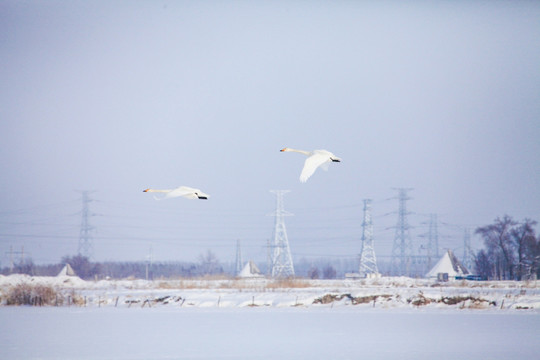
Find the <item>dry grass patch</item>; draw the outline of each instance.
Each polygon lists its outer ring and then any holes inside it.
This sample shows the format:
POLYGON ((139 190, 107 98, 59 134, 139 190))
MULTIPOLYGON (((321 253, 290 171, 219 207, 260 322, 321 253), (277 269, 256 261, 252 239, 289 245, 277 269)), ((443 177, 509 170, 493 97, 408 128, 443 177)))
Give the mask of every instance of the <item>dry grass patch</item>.
POLYGON ((305 280, 289 278, 285 279, 281 279, 272 281, 267 283, 265 287, 267 288, 265 289, 277 289, 298 288, 307 288, 312 287, 311 283, 309 281, 305 280))
POLYGON ((9 288, 5 297, 6 305, 30 305, 34 306, 53 305, 60 305, 63 301, 63 297, 52 286, 44 285, 33 285, 22 283, 9 288))

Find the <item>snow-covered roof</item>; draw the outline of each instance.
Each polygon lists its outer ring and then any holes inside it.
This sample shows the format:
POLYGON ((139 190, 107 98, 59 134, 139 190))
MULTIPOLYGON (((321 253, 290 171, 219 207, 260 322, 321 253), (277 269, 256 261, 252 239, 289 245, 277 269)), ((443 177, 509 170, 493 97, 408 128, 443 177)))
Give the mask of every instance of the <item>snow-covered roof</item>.
POLYGON ((437 273, 447 273, 449 277, 461 276, 466 275, 470 273, 460 262, 450 249, 448 250, 432 269, 426 274, 426 277, 431 278, 437 277, 437 273))

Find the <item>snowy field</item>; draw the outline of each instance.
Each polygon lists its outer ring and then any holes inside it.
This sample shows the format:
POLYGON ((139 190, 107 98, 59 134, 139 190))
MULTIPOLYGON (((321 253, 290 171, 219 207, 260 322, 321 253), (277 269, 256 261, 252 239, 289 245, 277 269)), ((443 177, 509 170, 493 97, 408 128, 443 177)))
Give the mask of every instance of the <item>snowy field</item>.
POLYGON ((30 286, 47 286, 55 289, 58 294, 58 306, 74 305, 88 307, 188 307, 207 308, 267 307, 281 308, 286 307, 343 307, 352 306, 360 308, 407 308, 462 309, 540 312, 540 284, 536 281, 525 282, 505 281, 476 282, 472 281, 453 281, 438 283, 433 280, 398 277, 386 277, 364 280, 306 280, 276 281, 263 278, 251 279, 202 279, 156 280, 152 281, 138 280, 115 280, 85 281, 77 277, 68 276, 48 277, 33 277, 26 275, 16 275, 4 276, 0 275, 0 306, 6 304, 9 291, 14 287, 24 284, 30 286))
POLYGON ((170 280, 166 281, 118 280, 90 282, 74 277, 33 277, 13 275, 0 277, 0 359, 305 359, 538 359, 540 352, 540 290, 536 282, 451 282, 438 284, 432 281, 403 278, 385 278, 366 281, 328 280, 279 283, 264 279, 244 280, 170 280), (8 291, 18 284, 46 284, 54 287, 64 297, 58 306, 5 306, 8 291))

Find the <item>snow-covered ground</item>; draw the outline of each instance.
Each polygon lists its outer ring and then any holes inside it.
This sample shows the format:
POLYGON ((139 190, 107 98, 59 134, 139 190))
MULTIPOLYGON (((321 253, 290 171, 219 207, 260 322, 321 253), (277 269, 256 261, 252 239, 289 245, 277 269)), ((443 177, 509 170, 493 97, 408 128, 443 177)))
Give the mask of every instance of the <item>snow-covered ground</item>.
POLYGON ((77 277, 32 277, 25 275, 0 276, 0 305, 5 305, 8 292, 17 284, 44 285, 53 287, 60 295, 63 305, 77 305, 87 307, 166 307, 214 307, 218 308, 253 307, 335 307, 352 306, 360 308, 428 308, 527 311, 540 312, 540 284, 535 281, 526 282, 502 281, 487 282, 457 281, 438 283, 432 280, 397 277, 385 277, 377 279, 359 280, 296 280, 279 282, 262 278, 237 280, 224 279, 218 280, 157 280, 153 281, 137 280, 116 280, 84 281, 77 277))
POLYGON ((151 281, 131 280, 87 282, 74 277, 40 278, 15 275, 0 278, 3 299, 10 288, 22 283, 51 285, 66 296, 77 297, 80 305, 35 307, 25 306, 0 306, 0 359, 250 359, 457 359, 498 359, 537 358, 540 353, 540 290, 536 283, 496 282, 459 282, 439 284, 429 281, 404 278, 385 278, 366 281, 294 281, 290 283, 276 283, 265 279, 234 281, 230 280, 195 280, 151 281))

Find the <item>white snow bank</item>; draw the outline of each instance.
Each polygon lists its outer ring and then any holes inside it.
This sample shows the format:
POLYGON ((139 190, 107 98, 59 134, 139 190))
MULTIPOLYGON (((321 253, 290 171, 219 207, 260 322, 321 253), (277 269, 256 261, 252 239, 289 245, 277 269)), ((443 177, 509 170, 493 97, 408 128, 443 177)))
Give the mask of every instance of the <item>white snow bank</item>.
POLYGON ((295 280, 277 281, 263 278, 257 279, 221 279, 217 280, 193 279, 148 281, 144 280, 115 280, 85 281, 77 277, 70 276, 48 277, 33 277, 26 275, 0 276, 0 304, 6 305, 5 299, 11 289, 19 284, 52 286, 61 296, 67 298, 61 304, 76 304, 84 306, 147 307, 160 306, 214 308, 255 307, 337 307, 350 306, 372 308, 447 308, 451 309, 540 310, 540 286, 535 282, 486 282, 458 281, 437 283, 432 280, 395 277, 361 280, 295 280))

